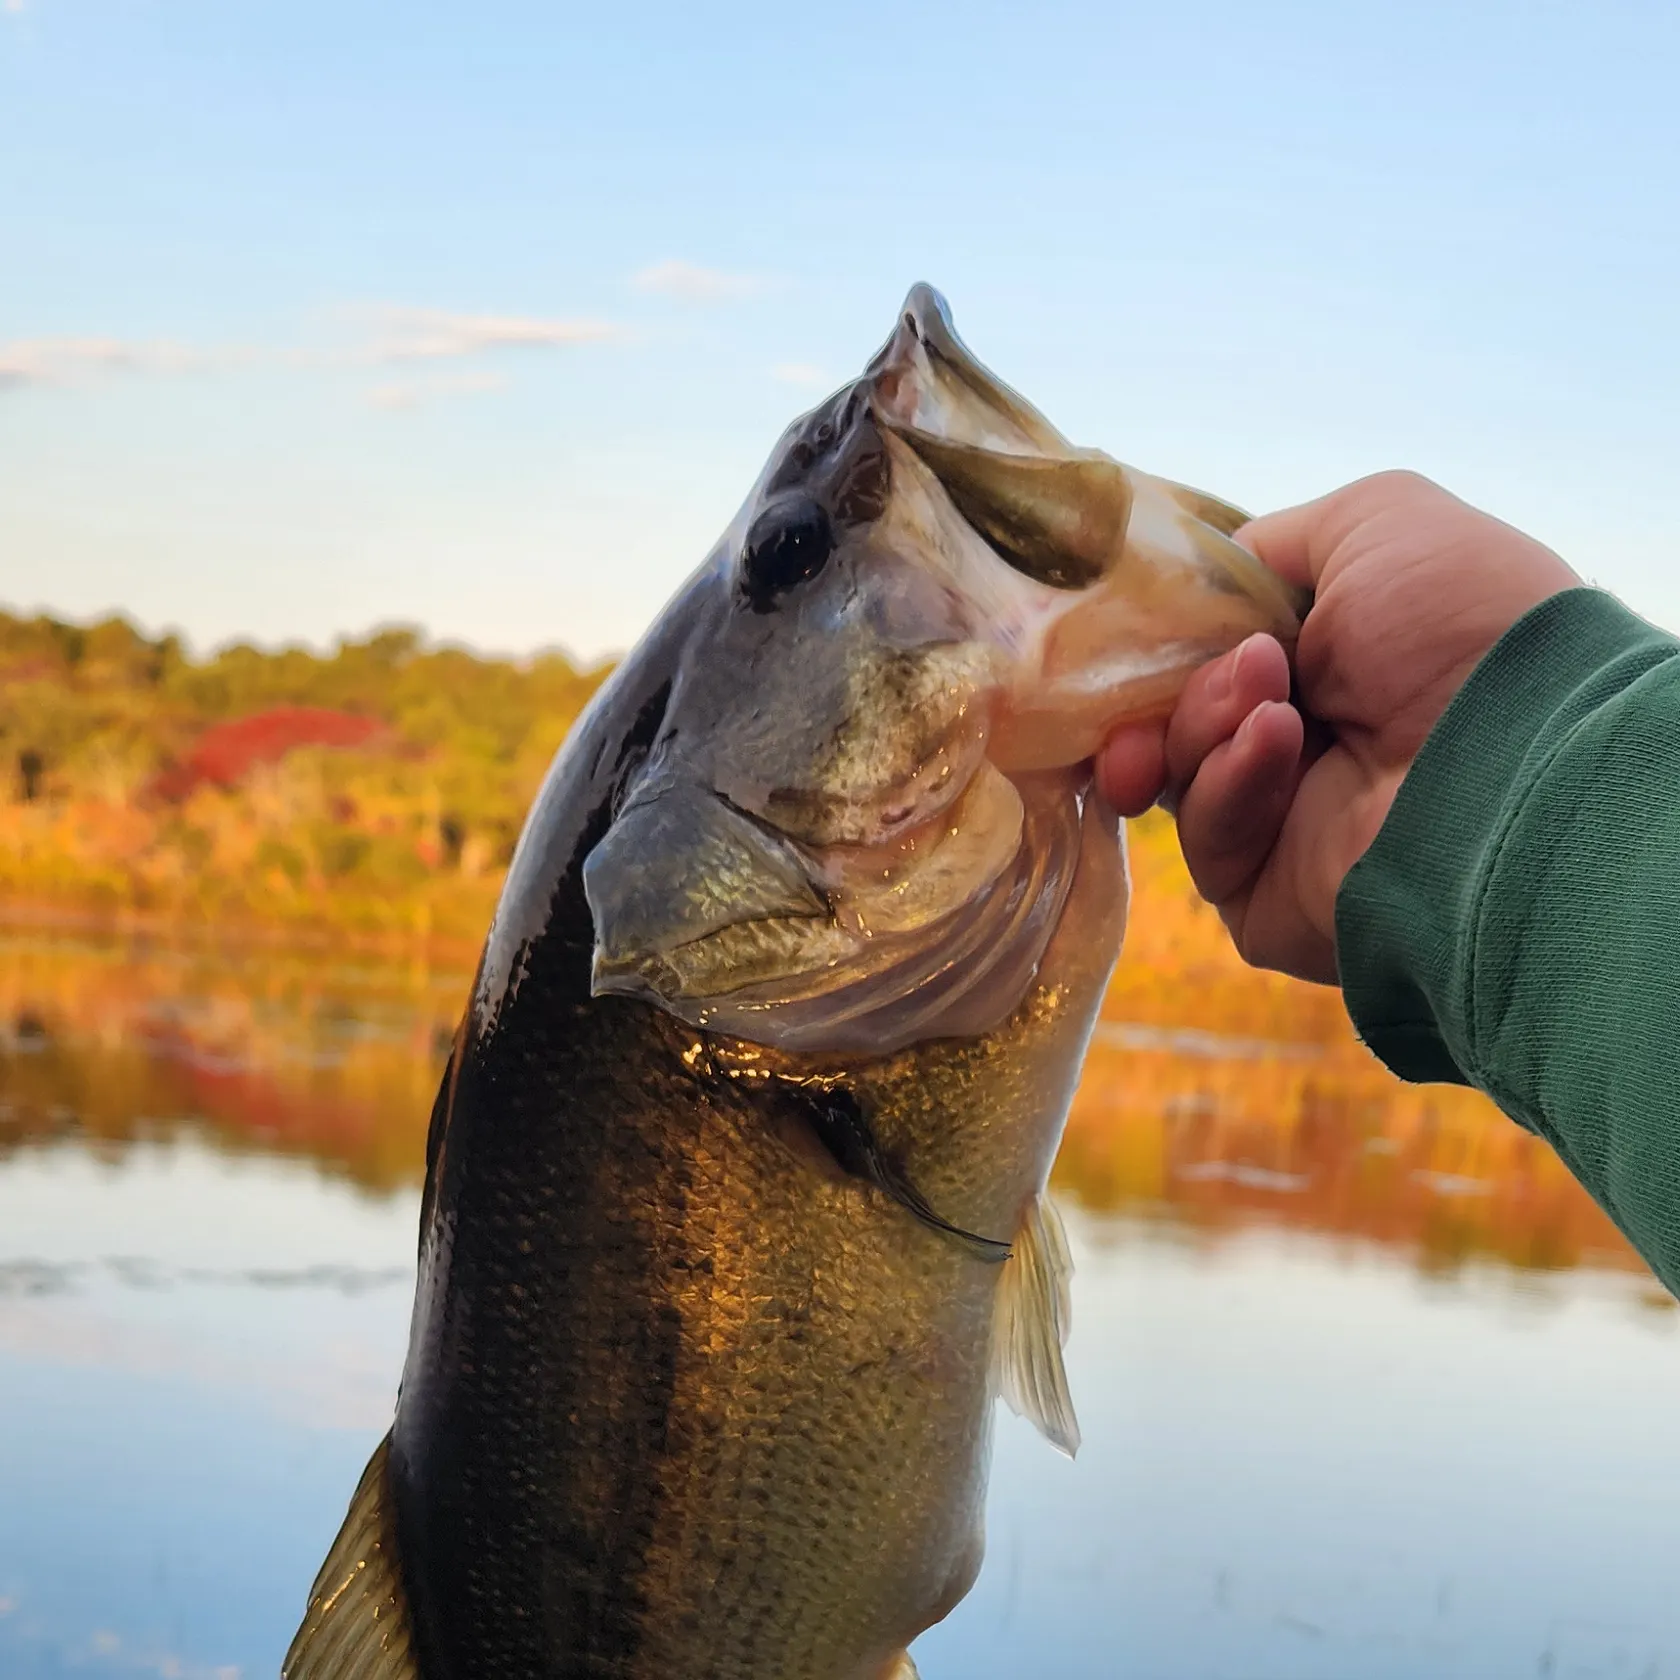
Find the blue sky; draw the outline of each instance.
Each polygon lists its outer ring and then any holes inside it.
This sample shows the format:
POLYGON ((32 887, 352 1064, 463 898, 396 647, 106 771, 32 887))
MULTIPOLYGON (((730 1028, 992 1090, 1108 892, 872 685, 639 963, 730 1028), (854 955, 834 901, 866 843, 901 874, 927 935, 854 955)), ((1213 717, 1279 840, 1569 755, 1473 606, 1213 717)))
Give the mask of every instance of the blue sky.
POLYGON ((941 286, 970 345, 1076 438, 1260 510, 1388 464, 1414 465, 1538 534, 1646 613, 1680 628, 1680 310, 1680 8, 1668 1, 1385 3, 915 4, 374 5, 365 0, 0 0, 0 601, 84 616, 117 607, 205 646, 233 637, 321 641, 396 619, 496 650, 558 644, 589 657, 627 644, 717 536, 785 421, 862 365, 914 279, 941 286))

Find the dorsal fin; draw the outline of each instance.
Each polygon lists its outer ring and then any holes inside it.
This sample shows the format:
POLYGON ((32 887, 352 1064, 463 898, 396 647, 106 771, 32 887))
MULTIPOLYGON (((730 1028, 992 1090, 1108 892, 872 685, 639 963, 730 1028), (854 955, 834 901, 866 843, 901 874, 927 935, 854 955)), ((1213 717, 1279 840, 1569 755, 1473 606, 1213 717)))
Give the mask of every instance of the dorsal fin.
POLYGON ((376 1449, 358 1485, 343 1524, 313 1585, 305 1618, 282 1664, 281 1680, 421 1680, 413 1650, 410 1621, 396 1556, 393 1513, 389 1490, 389 1436, 376 1449))
POLYGON ((1071 1328, 1071 1255, 1061 1217, 1045 1192, 1033 1199, 1016 1235, 998 1287, 993 1348, 995 1388, 1016 1413, 1030 1420, 1056 1448, 1073 1458, 1080 1443, 1080 1432, 1069 1391, 1062 1351, 1071 1328))

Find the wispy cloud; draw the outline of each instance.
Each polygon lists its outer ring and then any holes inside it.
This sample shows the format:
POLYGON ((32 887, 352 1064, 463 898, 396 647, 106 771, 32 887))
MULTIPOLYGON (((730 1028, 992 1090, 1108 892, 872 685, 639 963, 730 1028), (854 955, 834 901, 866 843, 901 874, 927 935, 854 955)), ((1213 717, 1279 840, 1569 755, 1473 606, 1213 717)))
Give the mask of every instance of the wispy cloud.
POLYGON ((504 375, 485 371, 468 370, 451 374, 424 375, 390 382, 374 387, 367 392, 367 399, 374 407, 394 411, 412 410, 442 398, 487 392, 505 388, 509 381, 504 375))
POLYGON ((764 289, 764 280, 759 276, 726 272, 678 259, 665 259, 643 268, 632 276, 631 284, 638 291, 671 297, 690 302, 710 303, 736 300, 757 294, 764 289))
MULTIPOLYGON (((549 318, 456 312, 434 308, 386 306, 352 311, 353 337, 336 347, 227 345, 202 347, 171 341, 136 341, 104 336, 61 336, 0 341, 0 395, 31 387, 79 384, 114 375, 167 374, 245 366, 327 370, 376 366, 415 369, 503 352, 555 350, 584 344, 627 340, 631 335, 617 323, 591 318, 549 318)), ((486 372, 426 373, 416 371, 366 393, 378 407, 411 408, 441 397, 494 389, 506 382, 503 376, 486 372)))
POLYGON ((799 362, 782 362, 771 367, 771 376, 779 382, 806 389, 825 389, 831 382, 828 375, 819 367, 812 364, 799 362))
POLYGON ((115 373, 153 372, 178 373, 205 365, 208 359, 206 353, 170 341, 143 343, 100 337, 62 337, 18 340, 0 344, 0 391, 34 385, 59 384, 115 373))
POLYGON ((21 14, 26 10, 25 0, 0 0, 0 7, 6 14, 16 16, 21 14))
POLYGON ((625 338, 624 330, 611 322, 586 318, 545 318, 468 314, 428 308, 387 307, 374 312, 374 342, 370 353, 373 360, 395 363, 460 358, 501 349, 549 349, 625 338))

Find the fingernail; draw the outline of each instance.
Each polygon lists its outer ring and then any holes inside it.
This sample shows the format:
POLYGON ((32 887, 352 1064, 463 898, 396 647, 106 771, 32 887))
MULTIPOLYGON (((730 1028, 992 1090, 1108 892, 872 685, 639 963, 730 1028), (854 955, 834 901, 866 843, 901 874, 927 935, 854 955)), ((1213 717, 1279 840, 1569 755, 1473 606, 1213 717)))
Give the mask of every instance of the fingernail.
POLYGON ((1206 693, 1208 699, 1213 702, 1223 702, 1235 690, 1238 664, 1243 650, 1240 646, 1215 663, 1208 675, 1206 693))
POLYGON ((1243 670, 1253 663, 1260 645, 1271 639, 1265 632, 1256 631, 1249 636, 1236 649, 1234 664, 1238 670, 1243 670))

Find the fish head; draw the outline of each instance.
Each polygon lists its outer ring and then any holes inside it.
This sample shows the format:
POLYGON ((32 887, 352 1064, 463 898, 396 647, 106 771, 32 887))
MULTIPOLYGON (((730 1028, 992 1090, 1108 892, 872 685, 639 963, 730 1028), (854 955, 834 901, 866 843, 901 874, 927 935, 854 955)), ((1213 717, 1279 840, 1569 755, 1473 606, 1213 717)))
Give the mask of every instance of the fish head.
POLYGON ((967 351, 938 293, 918 285, 865 373, 787 429, 730 530, 670 609, 663 634, 680 648, 656 737, 622 785, 609 826, 583 864, 595 936, 593 990, 644 997, 688 1023, 794 1053, 889 1052, 927 1038, 978 1035, 1000 1024, 1021 1002, 1059 925, 1083 852, 1116 845, 1116 823, 1094 817, 1090 758, 1117 722, 1166 713, 1190 669, 1260 628, 1293 640, 1298 608, 1276 578, 1229 539, 1241 514, 1071 443, 967 351))

